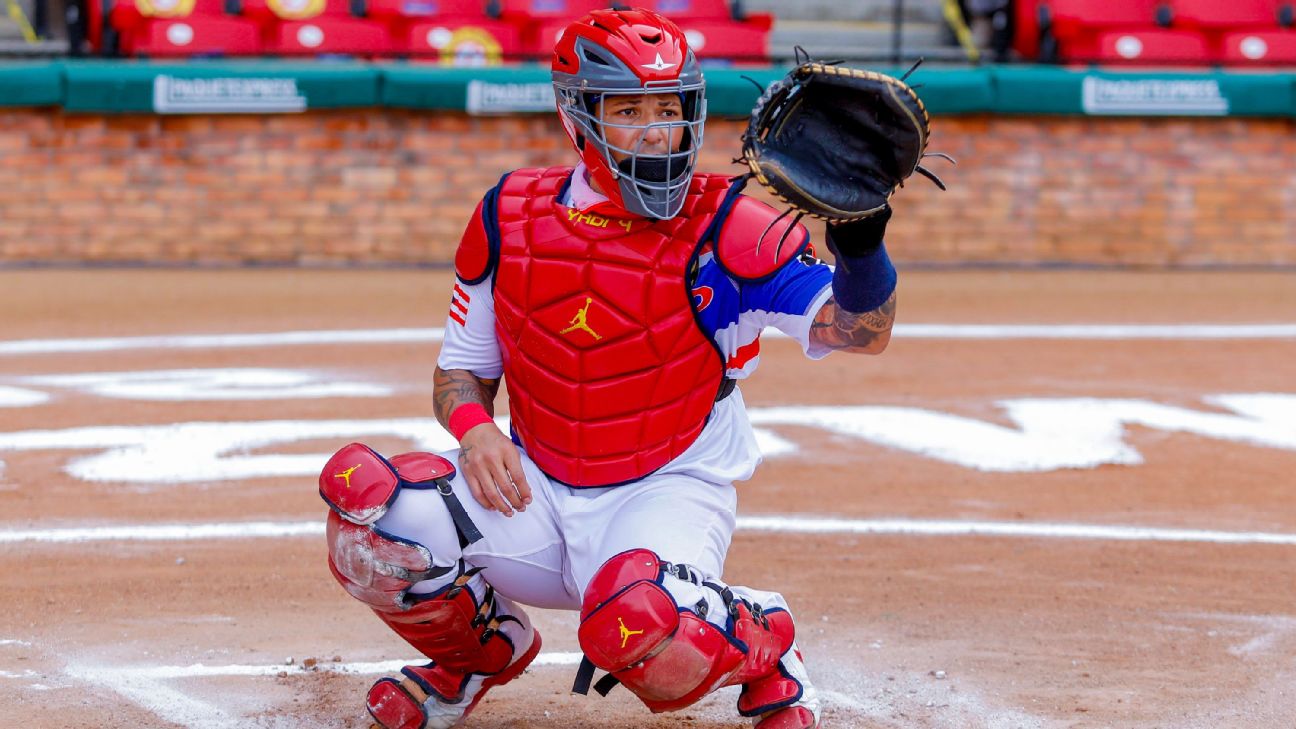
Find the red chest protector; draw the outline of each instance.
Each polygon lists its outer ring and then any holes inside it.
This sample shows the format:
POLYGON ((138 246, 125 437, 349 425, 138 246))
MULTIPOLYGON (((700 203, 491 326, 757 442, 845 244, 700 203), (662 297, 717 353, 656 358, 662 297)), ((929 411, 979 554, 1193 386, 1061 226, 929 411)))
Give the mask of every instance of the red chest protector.
MULTIPOLYGON (((494 205, 496 214, 474 216, 489 243, 487 251, 472 248, 472 224, 456 259, 459 277, 474 283, 493 269, 496 328, 502 354, 513 429, 530 457, 551 477, 571 486, 607 486, 635 480, 660 468, 685 451, 700 434, 724 382, 724 362, 715 344, 696 322, 689 271, 710 244, 712 221, 740 198, 728 176, 696 174, 680 215, 663 221, 582 214, 557 202, 571 168, 519 170, 506 177, 483 204, 494 205)), ((787 248, 798 252, 806 243, 796 239, 787 248)))

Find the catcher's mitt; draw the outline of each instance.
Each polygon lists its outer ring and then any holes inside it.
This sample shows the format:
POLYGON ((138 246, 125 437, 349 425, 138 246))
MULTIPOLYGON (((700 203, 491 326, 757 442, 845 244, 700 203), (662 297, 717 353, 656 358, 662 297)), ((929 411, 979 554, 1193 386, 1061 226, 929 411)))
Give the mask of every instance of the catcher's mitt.
POLYGON ((744 135, 742 159, 764 187, 802 213, 836 223, 860 220, 883 212, 892 194, 916 170, 945 190, 943 182, 919 164, 924 156, 948 157, 938 153, 926 154, 930 123, 924 104, 905 80, 914 68, 899 79, 879 73, 816 62, 804 62, 766 90, 757 102, 744 135))

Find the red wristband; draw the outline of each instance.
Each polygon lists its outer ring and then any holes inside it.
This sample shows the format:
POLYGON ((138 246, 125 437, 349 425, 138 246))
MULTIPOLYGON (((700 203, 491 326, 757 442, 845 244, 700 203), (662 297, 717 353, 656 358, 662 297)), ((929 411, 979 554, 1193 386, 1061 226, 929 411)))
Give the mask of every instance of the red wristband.
POLYGON ((469 403, 458 407, 451 413, 448 423, 448 427, 451 433, 456 439, 461 441, 464 435, 470 430, 478 425, 494 422, 492 418, 481 404, 469 403))

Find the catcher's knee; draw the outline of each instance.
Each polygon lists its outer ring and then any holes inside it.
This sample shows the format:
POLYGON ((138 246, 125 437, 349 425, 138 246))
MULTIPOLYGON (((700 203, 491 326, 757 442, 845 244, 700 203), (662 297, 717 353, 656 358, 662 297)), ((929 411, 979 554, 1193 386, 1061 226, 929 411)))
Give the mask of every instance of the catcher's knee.
POLYGON ((531 626, 521 609, 498 596, 479 574, 480 568, 469 569, 461 559, 449 568, 435 567, 425 547, 395 540, 369 526, 354 525, 331 512, 328 518, 329 566, 333 575, 349 594, 368 605, 388 627, 444 669, 457 672, 457 676, 473 673, 494 674, 503 670, 514 656, 517 636, 530 634, 531 626), (415 584, 440 586, 436 590, 416 595, 410 589, 415 584))
POLYGON ((587 688, 594 666, 609 672, 613 678, 599 681, 599 693, 606 693, 617 682, 622 683, 654 711, 672 711, 689 705, 721 686, 743 683, 774 671, 780 655, 793 644, 793 628, 785 613, 772 621, 758 606, 733 597, 731 590, 716 583, 703 583, 685 567, 663 562, 652 551, 640 549, 627 551, 610 559, 597 572, 585 592, 578 638, 588 663, 577 677, 577 691, 587 688), (702 594, 708 589, 716 596, 713 600, 702 594))
POLYGON ((649 550, 632 550, 613 557, 600 568, 586 589, 578 638, 583 651, 595 665, 609 671, 621 670, 637 663, 673 635, 680 622, 675 599, 655 580, 659 573, 658 558, 649 550))
MULTIPOLYGON (((389 627, 430 659, 444 672, 497 674, 509 664, 520 643, 530 644, 531 626, 520 609, 501 597, 478 575, 480 568, 469 569, 462 558, 461 546, 471 541, 474 528, 461 508, 455 511, 450 483, 456 472, 450 461, 430 453, 409 453, 386 459, 365 445, 353 443, 338 451, 327 463, 320 477, 320 494, 331 508, 326 529, 330 571, 347 592, 370 607, 389 627), (393 508, 402 489, 421 490, 438 503, 444 498, 447 507, 435 506, 444 521, 437 557, 448 566, 437 565, 427 546, 381 527, 390 526, 397 531, 402 520, 399 508, 393 508)), ((406 516, 418 521, 438 516, 421 507, 406 516)))

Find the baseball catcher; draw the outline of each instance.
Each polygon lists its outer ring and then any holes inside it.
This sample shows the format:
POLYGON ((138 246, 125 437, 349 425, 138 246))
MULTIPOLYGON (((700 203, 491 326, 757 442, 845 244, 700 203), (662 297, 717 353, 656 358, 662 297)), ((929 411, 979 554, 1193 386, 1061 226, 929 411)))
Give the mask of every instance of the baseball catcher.
POLYGON ((703 75, 683 33, 669 20, 646 10, 599 10, 569 25, 553 51, 552 76, 560 120, 580 159, 576 166, 509 171, 478 203, 459 244, 449 320, 435 375, 435 415, 461 444, 457 451, 384 456, 361 444, 347 445, 323 467, 319 490, 329 505, 329 566, 341 585, 428 660, 374 684, 365 703, 375 722, 387 729, 453 726, 463 721, 490 688, 517 678, 539 653, 541 640, 522 605, 579 611, 577 638, 585 657, 574 689, 635 696, 654 712, 678 711, 723 686, 742 686, 736 711, 761 729, 818 727, 821 705, 797 642, 795 619, 781 593, 728 584, 721 573, 736 520, 736 482, 749 479, 761 458, 738 384, 757 369, 763 328, 778 327, 815 360, 836 351, 877 354, 887 346, 895 312, 896 274, 882 241, 894 189, 919 168, 928 136, 924 107, 902 81, 822 64, 803 64, 761 98, 743 143, 749 173, 736 177, 695 172, 707 111, 703 75), (835 268, 814 258, 808 231, 790 216, 741 193, 752 177, 802 212, 826 218, 835 268), (509 421, 496 420, 495 402, 502 376, 508 387, 509 421))

